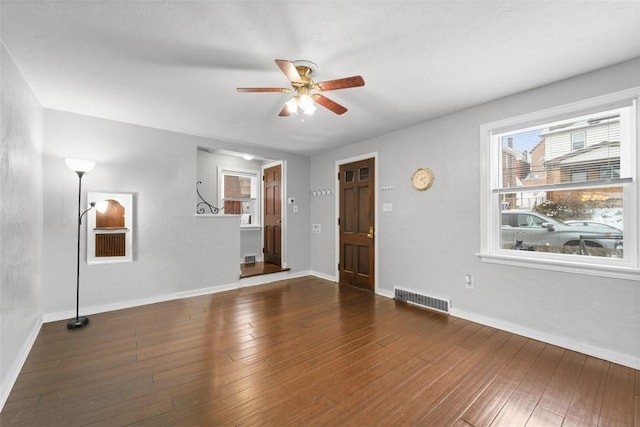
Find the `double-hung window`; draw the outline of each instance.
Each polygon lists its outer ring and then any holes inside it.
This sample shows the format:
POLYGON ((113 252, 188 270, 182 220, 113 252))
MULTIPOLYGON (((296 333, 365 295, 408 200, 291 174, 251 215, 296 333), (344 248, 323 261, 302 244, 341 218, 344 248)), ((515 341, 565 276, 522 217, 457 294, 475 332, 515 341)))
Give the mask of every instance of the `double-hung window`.
POLYGON ((638 159, 638 102, 640 87, 556 108, 483 125, 481 129, 483 163, 482 178, 482 213, 481 258, 485 261, 617 277, 640 279, 640 267, 638 259, 638 187, 637 183, 638 159))
POLYGON ((219 203, 223 208, 224 214, 232 214, 241 216, 241 227, 247 228, 260 226, 259 200, 258 199, 259 193, 258 182, 259 172, 255 171, 225 170, 221 169, 219 172, 219 182, 220 186, 219 191, 220 198, 219 203))

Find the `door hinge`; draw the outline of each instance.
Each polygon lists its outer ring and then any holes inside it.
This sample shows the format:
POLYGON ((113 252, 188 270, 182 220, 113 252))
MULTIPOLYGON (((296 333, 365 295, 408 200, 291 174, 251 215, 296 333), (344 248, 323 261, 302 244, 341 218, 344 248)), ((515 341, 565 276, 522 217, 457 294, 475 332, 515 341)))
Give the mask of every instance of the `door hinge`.
POLYGON ((338 218, 337 221, 337 225, 340 226, 340 218, 338 218))
POLYGON ((340 171, 339 173, 338 171, 337 176, 338 181, 340 181, 340 171))
POLYGON ((265 248, 262 248, 262 252, 263 254, 266 253, 265 248))
POLYGON ((338 270, 340 270, 340 263, 337 264, 338 270))
POLYGON ((262 181, 265 181, 265 175, 262 176, 262 181))

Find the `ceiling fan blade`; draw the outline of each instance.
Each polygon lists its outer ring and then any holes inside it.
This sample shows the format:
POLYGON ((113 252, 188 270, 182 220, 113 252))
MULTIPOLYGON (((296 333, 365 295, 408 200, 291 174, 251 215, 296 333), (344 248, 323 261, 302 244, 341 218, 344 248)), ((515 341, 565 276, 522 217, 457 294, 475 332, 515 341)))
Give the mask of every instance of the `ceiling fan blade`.
POLYGON ((353 76, 351 77, 343 78, 329 81, 321 82, 317 84, 319 88, 325 91, 335 90, 349 88, 353 87, 364 86, 365 82, 361 76, 353 76))
POLYGON ((279 67, 291 83, 303 83, 303 82, 296 68, 292 62, 287 60, 277 59, 275 61, 279 67))
POLYGON ((283 109, 280 111, 279 116, 281 117, 285 117, 290 115, 291 113, 287 105, 284 105, 283 109))
POLYGON ((320 105, 330 110, 339 115, 344 114, 347 110, 347 108, 324 96, 316 93, 313 97, 314 101, 320 105))
POLYGON ((261 88, 237 88, 238 93, 239 92, 272 92, 287 93, 292 92, 292 89, 288 88, 267 88, 263 87, 261 88))

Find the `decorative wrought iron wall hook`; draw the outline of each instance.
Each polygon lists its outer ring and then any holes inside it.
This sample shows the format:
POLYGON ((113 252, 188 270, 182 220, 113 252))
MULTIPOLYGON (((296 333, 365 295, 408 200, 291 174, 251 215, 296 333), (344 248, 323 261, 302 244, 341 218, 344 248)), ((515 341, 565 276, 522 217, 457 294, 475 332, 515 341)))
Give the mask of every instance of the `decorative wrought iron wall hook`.
POLYGON ((198 187, 203 181, 197 181, 196 186, 196 191, 198 196, 201 201, 198 202, 196 206, 198 214, 205 214, 207 207, 211 214, 219 214, 225 207, 219 208, 214 206, 205 200, 199 191, 198 187))

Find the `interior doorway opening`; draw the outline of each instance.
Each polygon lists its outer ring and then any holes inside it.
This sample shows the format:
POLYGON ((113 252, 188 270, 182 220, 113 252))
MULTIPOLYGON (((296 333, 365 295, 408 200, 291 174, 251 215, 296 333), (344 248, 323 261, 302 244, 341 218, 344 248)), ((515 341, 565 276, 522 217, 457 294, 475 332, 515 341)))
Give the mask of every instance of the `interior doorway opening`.
POLYGON ((267 158, 252 154, 200 147, 198 151, 197 178, 197 214, 216 215, 240 215, 240 278, 255 276, 288 270, 286 263, 286 212, 284 206, 286 179, 285 161, 267 158))

